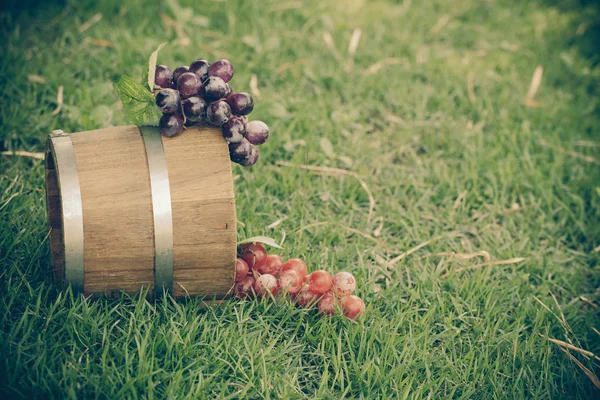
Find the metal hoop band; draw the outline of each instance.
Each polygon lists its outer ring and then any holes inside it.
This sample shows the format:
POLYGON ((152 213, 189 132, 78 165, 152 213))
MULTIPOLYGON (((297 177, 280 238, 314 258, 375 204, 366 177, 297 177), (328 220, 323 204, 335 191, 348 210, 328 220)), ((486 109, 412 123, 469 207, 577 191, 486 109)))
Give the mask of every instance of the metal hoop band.
POLYGON ((140 130, 144 143, 146 152, 150 181, 153 211, 155 252, 154 261, 154 290, 155 298, 161 297, 164 292, 172 293, 174 260, 173 251, 173 235, 172 212, 169 180, 166 159, 161 135, 157 127, 142 126, 140 130))
POLYGON ((84 289, 84 241, 82 207, 81 192, 75 155, 70 135, 60 131, 51 133, 50 137, 58 184, 60 189, 62 213, 62 233, 64 248, 64 281, 71 286, 74 292, 83 293, 84 289))

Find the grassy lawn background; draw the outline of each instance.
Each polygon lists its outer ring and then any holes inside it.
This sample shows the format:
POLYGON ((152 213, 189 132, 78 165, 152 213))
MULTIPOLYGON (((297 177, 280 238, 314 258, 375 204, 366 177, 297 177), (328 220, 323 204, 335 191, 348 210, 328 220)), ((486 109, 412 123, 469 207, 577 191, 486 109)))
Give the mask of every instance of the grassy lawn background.
MULTIPOLYGON (((162 397, 401 398, 590 398, 599 395, 591 380, 559 347, 539 335, 556 338, 600 355, 600 265, 600 129, 598 32, 599 10, 592 2, 489 1, 241 1, 163 2, 106 0, 53 2, 0 12, 1 150, 42 151, 48 133, 54 129, 76 132, 127 123, 112 85, 122 72, 140 78, 150 52, 166 39, 172 43, 160 53, 159 62, 175 67, 199 57, 231 59, 237 70, 232 82, 236 90, 250 90, 251 74, 256 74, 260 97, 252 117, 269 123, 273 136, 262 149, 260 162, 251 169, 234 168, 240 237, 264 234, 285 242, 281 256, 303 256, 311 269, 349 270, 359 278, 358 294, 368 303, 366 318, 355 324, 341 318, 321 319, 284 301, 277 305, 230 301, 221 307, 201 308, 199 299, 151 304, 140 298, 88 301, 57 290, 50 278, 42 160, 0 155, 0 393, 28 397, 162 397), (322 176, 303 169, 278 165, 278 161, 355 170, 373 192, 376 208, 369 222, 369 197, 353 176, 322 176), (486 261, 482 256, 466 259, 464 255, 486 251, 492 262, 524 257, 522 262, 459 270, 486 261), (536 66, 543 66, 542 84, 532 100, 525 102, 536 66), (362 32, 354 58, 346 51, 355 28, 362 32), (64 105, 54 116, 60 86, 64 86, 64 105)), ((574 351, 572 355, 594 373, 600 365, 574 351)))

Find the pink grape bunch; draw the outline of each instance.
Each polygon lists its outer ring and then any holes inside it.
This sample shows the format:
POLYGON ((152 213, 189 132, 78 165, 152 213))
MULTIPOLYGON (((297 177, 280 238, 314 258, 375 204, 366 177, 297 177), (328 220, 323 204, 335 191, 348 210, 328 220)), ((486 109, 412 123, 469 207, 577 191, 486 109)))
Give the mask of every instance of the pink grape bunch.
POLYGON ((365 312, 365 304, 361 298, 352 294, 356 287, 356 280, 351 273, 343 271, 333 275, 324 270, 316 270, 309 274, 305 262, 298 258, 293 258, 284 262, 280 255, 268 254, 264 246, 258 242, 241 246, 238 250, 238 256, 236 260, 234 294, 238 298, 249 298, 268 299, 280 294, 289 295, 301 308, 316 308, 321 316, 333 316, 339 309, 347 318, 355 320, 365 312))
POLYGON ((229 83, 234 74, 234 68, 231 62, 225 59, 218 60, 211 64, 207 60, 197 59, 188 66, 180 66, 173 71, 165 65, 156 65, 154 82, 155 86, 154 94, 156 104, 163 113, 158 125, 162 136, 173 137, 182 133, 186 126, 205 125, 221 128, 223 136, 229 144, 230 160, 243 166, 252 166, 257 162, 259 154, 257 146, 265 143, 269 136, 269 128, 264 122, 256 120, 248 122, 248 116, 254 108, 254 101, 251 95, 245 92, 234 92, 229 83))

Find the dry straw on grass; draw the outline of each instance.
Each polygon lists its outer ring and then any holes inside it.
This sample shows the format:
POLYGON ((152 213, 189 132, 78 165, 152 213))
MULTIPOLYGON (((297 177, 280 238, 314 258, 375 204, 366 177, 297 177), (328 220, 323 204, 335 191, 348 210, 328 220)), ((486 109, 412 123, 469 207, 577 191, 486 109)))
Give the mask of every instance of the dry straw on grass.
POLYGON ((33 74, 29 74, 28 76, 27 74, 28 81, 32 82, 33 83, 38 83, 43 84, 47 83, 47 80, 43 77, 39 75, 33 74))
POLYGON ((258 79, 256 74, 252 74, 250 80, 250 87, 251 93, 254 97, 259 98, 261 97, 261 93, 258 87, 258 79))
POLYGON ((103 16, 101 13, 97 13, 91 18, 83 24, 80 27, 78 32, 83 33, 101 20, 103 16))
POLYGON ((50 114, 53 116, 55 116, 59 114, 62 108, 63 102, 63 96, 64 86, 62 85, 60 85, 58 89, 57 98, 57 106, 55 110, 50 114))
POLYGON ((365 74, 369 75, 377 72, 381 69, 388 66, 396 65, 401 64, 405 65, 410 64, 406 58, 385 58, 375 63, 370 66, 365 70, 365 74))
POLYGON ((384 219, 381 217, 379 217, 375 219, 375 221, 379 220, 379 224, 375 230, 373 231, 373 235, 374 237, 378 237, 380 236, 383 229, 384 223, 384 219))
POLYGON ((540 104, 534 100, 534 98, 538 91, 541 85, 543 76, 543 66, 539 65, 534 71, 528 92, 524 100, 524 104, 530 107, 539 107, 540 104))
POLYGON ((323 40, 330 52, 336 60, 340 66, 344 69, 344 71, 348 73, 350 72, 350 68, 336 48, 335 43, 333 37, 330 32, 324 30, 323 35, 323 40))
POLYGON ((544 338, 553 343, 563 348, 577 352, 589 358, 593 358, 599 361, 600 361, 600 357, 591 352, 575 346, 566 342, 556 339, 550 338, 541 334, 542 333, 538 333, 539 336, 544 338))
POLYGON ((430 30, 429 33, 433 35, 435 35, 438 33, 450 22, 451 18, 449 15, 443 15, 430 30))
POLYGON ((561 351, 568 355, 568 356, 586 375, 590 379, 597 389, 600 389, 600 379, 591 371, 586 367, 576 358, 567 350, 561 347, 561 351))
POLYGON ((89 43, 97 47, 109 48, 114 47, 114 43, 111 42, 107 40, 103 39, 86 38, 84 41, 85 43, 89 43))
POLYGON ((46 157, 44 157, 44 153, 38 152, 18 151, 4 151, 0 154, 8 156, 13 156, 28 157, 42 160, 46 157))
MULTIPOLYGON (((596 388, 600 389, 600 380, 597 375, 585 366, 574 356, 569 351, 573 351, 584 356, 587 360, 592 359, 600 362, 600 358, 592 352, 584 349, 571 343, 545 336, 538 332, 539 336, 558 346, 560 350, 564 352, 585 374, 592 382, 596 388)), ((538 297, 532 296, 535 300, 554 316, 557 321, 562 325, 565 331, 565 336, 568 341, 571 342, 568 335, 575 335, 574 331, 568 323, 554 293, 550 292, 550 294, 560 313, 560 317, 554 312, 543 302, 538 297)), ((599 331, 592 327, 593 330, 600 335, 599 331)))
POLYGON ((295 232, 299 234, 304 231, 314 227, 328 225, 334 225, 338 226, 347 231, 358 235, 371 241, 382 247, 387 247, 385 243, 375 238, 374 237, 354 228, 349 227, 345 225, 329 222, 318 222, 310 224, 301 227, 295 232))
POLYGON ((580 159, 585 162, 600 165, 600 160, 598 160, 593 157, 582 154, 571 150, 556 146, 550 144, 544 140, 540 140, 539 143, 544 147, 546 147, 563 154, 576 158, 580 159))
POLYGON ((349 42, 347 53, 353 58, 356 53, 356 51, 358 47, 362 33, 362 29, 356 28, 353 32, 353 33, 349 42))
POLYGON ((483 268, 488 266, 507 265, 520 263, 528 259, 527 258, 521 257, 516 257, 504 260, 492 261, 489 252, 484 250, 472 253, 465 253, 443 252, 435 254, 437 256, 443 256, 461 260, 468 260, 477 257, 483 257, 484 261, 483 263, 476 264, 469 266, 458 268, 452 271, 448 270, 440 276, 443 278, 448 277, 452 273, 456 273, 483 268))
POLYGON ((273 229, 279 225, 285 220, 289 217, 286 216, 284 217, 283 217, 266 226, 266 229, 273 229))
POLYGON ((368 223, 370 223, 374 212, 375 204, 375 200, 371 191, 366 183, 356 172, 342 169, 338 168, 326 167, 307 165, 300 165, 294 164, 284 161, 277 161, 277 165, 308 170, 324 175, 333 176, 341 176, 348 175, 353 177, 358 180, 360 184, 363 188, 367 194, 369 198, 369 210, 367 220, 368 223))
POLYGON ((521 257, 511 258, 506 260, 502 260, 490 262, 486 262, 474 265, 467 267, 461 267, 453 271, 457 273, 469 270, 477 269, 488 266, 507 265, 520 263, 528 259, 527 258, 521 257))

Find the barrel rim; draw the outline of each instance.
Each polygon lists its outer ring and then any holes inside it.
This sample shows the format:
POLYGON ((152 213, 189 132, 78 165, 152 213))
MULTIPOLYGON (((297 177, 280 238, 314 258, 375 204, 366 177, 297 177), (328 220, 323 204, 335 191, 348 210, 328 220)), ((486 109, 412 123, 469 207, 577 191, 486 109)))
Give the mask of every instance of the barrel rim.
MULTIPOLYGON (((58 268, 59 279, 71 286, 75 293, 84 293, 84 244, 83 221, 83 211, 80 186, 75 155, 70 135, 61 131, 54 131, 49 135, 46 145, 46 194, 49 225, 55 212, 59 213, 58 219, 60 222, 61 240, 58 245, 51 240, 51 251, 59 256, 62 261, 58 268), (54 182, 49 178, 50 174, 55 174, 60 207, 60 211, 52 208, 49 199, 54 182)), ((51 234, 54 227, 50 226, 51 234)))
POLYGON ((139 130, 143 140, 149 176, 152 204, 154 244, 154 295, 156 299, 167 293, 171 294, 173 290, 174 260, 174 232, 172 212, 170 181, 169 182, 168 168, 161 134, 157 127, 149 126, 140 126, 139 130))

